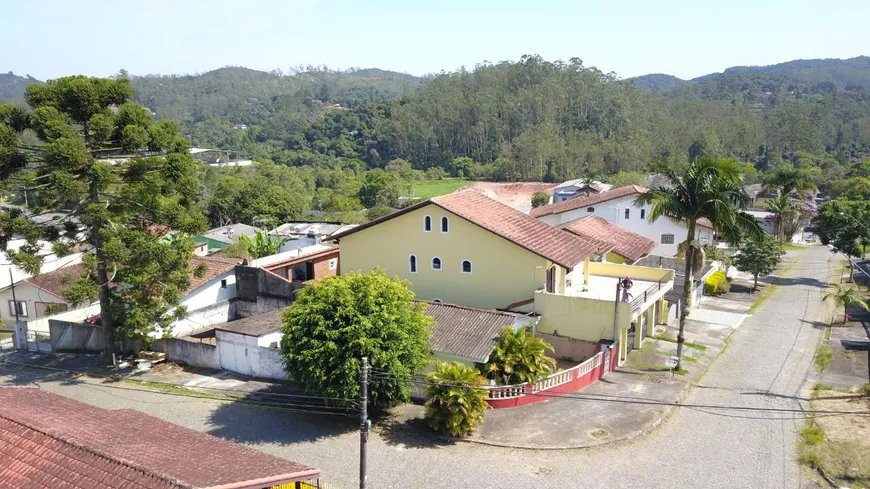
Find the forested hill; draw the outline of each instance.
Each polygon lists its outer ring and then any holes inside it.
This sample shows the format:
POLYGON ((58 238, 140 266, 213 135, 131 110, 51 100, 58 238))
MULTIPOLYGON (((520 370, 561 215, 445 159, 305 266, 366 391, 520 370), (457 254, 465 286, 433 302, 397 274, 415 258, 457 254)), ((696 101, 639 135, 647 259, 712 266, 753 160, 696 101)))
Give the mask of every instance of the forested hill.
POLYGON ((0 72, 0 102, 5 101, 17 102, 23 100, 22 94, 29 83, 37 83, 40 81, 33 78, 28 75, 24 76, 18 76, 11 72, 4 74, 0 72))
POLYGON ((860 56, 852 59, 826 59, 798 60, 767 66, 740 66, 728 68, 723 73, 714 73, 688 80, 683 80, 669 75, 653 74, 636 77, 631 79, 639 89, 655 93, 668 93, 679 96, 694 95, 708 99, 729 100, 737 96, 753 99, 766 94, 782 92, 815 93, 842 91, 870 90, 870 56, 860 56))

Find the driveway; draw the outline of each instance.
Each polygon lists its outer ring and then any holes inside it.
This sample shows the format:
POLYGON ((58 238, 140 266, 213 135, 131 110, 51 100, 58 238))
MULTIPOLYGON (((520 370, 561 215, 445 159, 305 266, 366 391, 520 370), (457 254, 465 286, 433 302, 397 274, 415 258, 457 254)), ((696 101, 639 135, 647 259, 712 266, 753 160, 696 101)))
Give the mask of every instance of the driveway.
MULTIPOLYGON (((368 460, 370 488, 451 488, 556 487, 668 489, 675 487, 721 488, 782 488, 811 487, 794 460, 797 427, 802 419, 791 414, 768 410, 799 407, 801 382, 809 370, 819 331, 822 289, 828 273, 830 254, 823 246, 791 254, 797 261, 779 281, 781 287, 731 336, 730 344, 687 398, 685 403, 753 408, 757 412, 715 408, 680 408, 661 428, 629 444, 618 444, 577 451, 536 451, 496 448, 466 443, 445 444, 407 432, 379 431, 370 438, 368 460)), ((94 381, 73 381, 63 374, 0 366, 1 381, 17 383, 38 382, 43 388, 102 407, 136 409, 187 427, 246 444, 256 449, 321 468, 325 482, 344 488, 357 487, 359 437, 354 418, 318 417, 215 400, 187 398, 94 381)), ((577 411, 599 401, 584 399, 575 401, 577 411)))

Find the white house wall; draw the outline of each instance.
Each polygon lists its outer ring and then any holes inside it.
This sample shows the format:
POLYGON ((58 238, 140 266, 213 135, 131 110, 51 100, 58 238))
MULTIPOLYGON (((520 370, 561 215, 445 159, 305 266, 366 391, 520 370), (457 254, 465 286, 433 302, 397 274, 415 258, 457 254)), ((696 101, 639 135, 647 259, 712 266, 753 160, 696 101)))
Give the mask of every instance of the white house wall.
MULTIPOLYGON (((663 217, 652 223, 648 221, 649 205, 641 208, 633 206, 636 194, 589 206, 595 210, 590 212, 584 207, 557 214, 542 216, 538 219, 548 224, 556 226, 570 222, 592 214, 653 240, 658 244, 651 254, 665 256, 676 256, 678 244, 685 240, 687 231, 684 222, 677 222, 663 217), (670 234, 674 236, 674 244, 662 244, 662 235, 670 234), (629 219, 624 218, 625 209, 629 209, 629 219), (645 217, 640 217, 643 208, 645 217)), ((702 243, 713 243, 713 230, 697 225, 696 236, 702 243)))
POLYGON ((182 297, 181 304, 187 307, 188 318, 173 324, 172 336, 179 337, 186 336, 196 329, 229 321, 230 309, 224 310, 222 303, 226 304, 226 308, 231 307, 228 301, 237 297, 236 282, 234 270, 230 270, 182 297), (222 280, 226 280, 226 287, 222 287, 222 280))
MULTIPOLYGON (((18 302, 26 301, 27 315, 19 318, 23 321, 30 321, 44 316, 37 316, 36 302, 49 303, 56 303, 66 305, 66 301, 44 290, 38 288, 26 282, 19 282, 15 287, 15 297, 18 302)), ((10 308, 9 302, 13 300, 13 296, 11 287, 0 292, 0 316, 7 327, 12 328, 15 322, 15 317, 10 308)))

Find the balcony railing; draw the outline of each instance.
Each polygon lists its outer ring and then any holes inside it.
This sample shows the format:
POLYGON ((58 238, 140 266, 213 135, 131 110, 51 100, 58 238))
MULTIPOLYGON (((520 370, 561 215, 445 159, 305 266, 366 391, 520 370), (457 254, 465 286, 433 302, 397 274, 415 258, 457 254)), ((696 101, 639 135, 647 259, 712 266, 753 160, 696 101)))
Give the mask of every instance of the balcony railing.
POLYGON ((653 295, 662 290, 664 286, 663 282, 661 280, 651 285, 641 293, 639 293, 629 302, 630 309, 632 313, 637 312, 648 300, 649 296, 653 295))

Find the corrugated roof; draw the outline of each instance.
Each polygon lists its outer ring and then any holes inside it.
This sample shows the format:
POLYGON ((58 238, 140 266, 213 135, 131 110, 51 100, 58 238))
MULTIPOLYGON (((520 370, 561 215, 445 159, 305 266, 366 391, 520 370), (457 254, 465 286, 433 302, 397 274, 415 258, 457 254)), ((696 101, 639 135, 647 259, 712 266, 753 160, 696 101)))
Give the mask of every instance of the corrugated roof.
POLYGON ((610 244, 612 250, 631 261, 637 260, 651 253, 657 245, 655 241, 637 233, 632 232, 620 226, 595 215, 588 215, 562 226, 564 230, 582 237, 600 240, 610 244))
POLYGON ((604 192, 583 197, 579 197, 548 205, 539 207, 531 210, 530 215, 536 218, 544 216, 562 213, 580 208, 587 207, 619 198, 646 192, 646 188, 634 185, 629 185, 604 192))
POLYGON ((286 308, 282 308, 265 313, 250 317, 215 325, 211 327, 216 330, 236 333, 248 336, 259 337, 271 333, 281 331, 282 328, 283 314, 286 308))
POLYGON ((125 487, 144 489, 232 487, 268 487, 298 480, 309 480, 319 476, 318 470, 256 451, 252 449, 152 417, 133 410, 106 410, 32 387, 1 387, 0 392, 0 477, 3 487, 64 488, 110 488, 125 487))
POLYGON ((462 306, 451 304, 420 301, 426 304, 425 313, 433 317, 434 321, 431 340, 432 346, 435 351, 470 359, 479 363, 486 363, 494 345, 495 338, 504 327, 513 325, 519 315, 506 312, 462 306))

